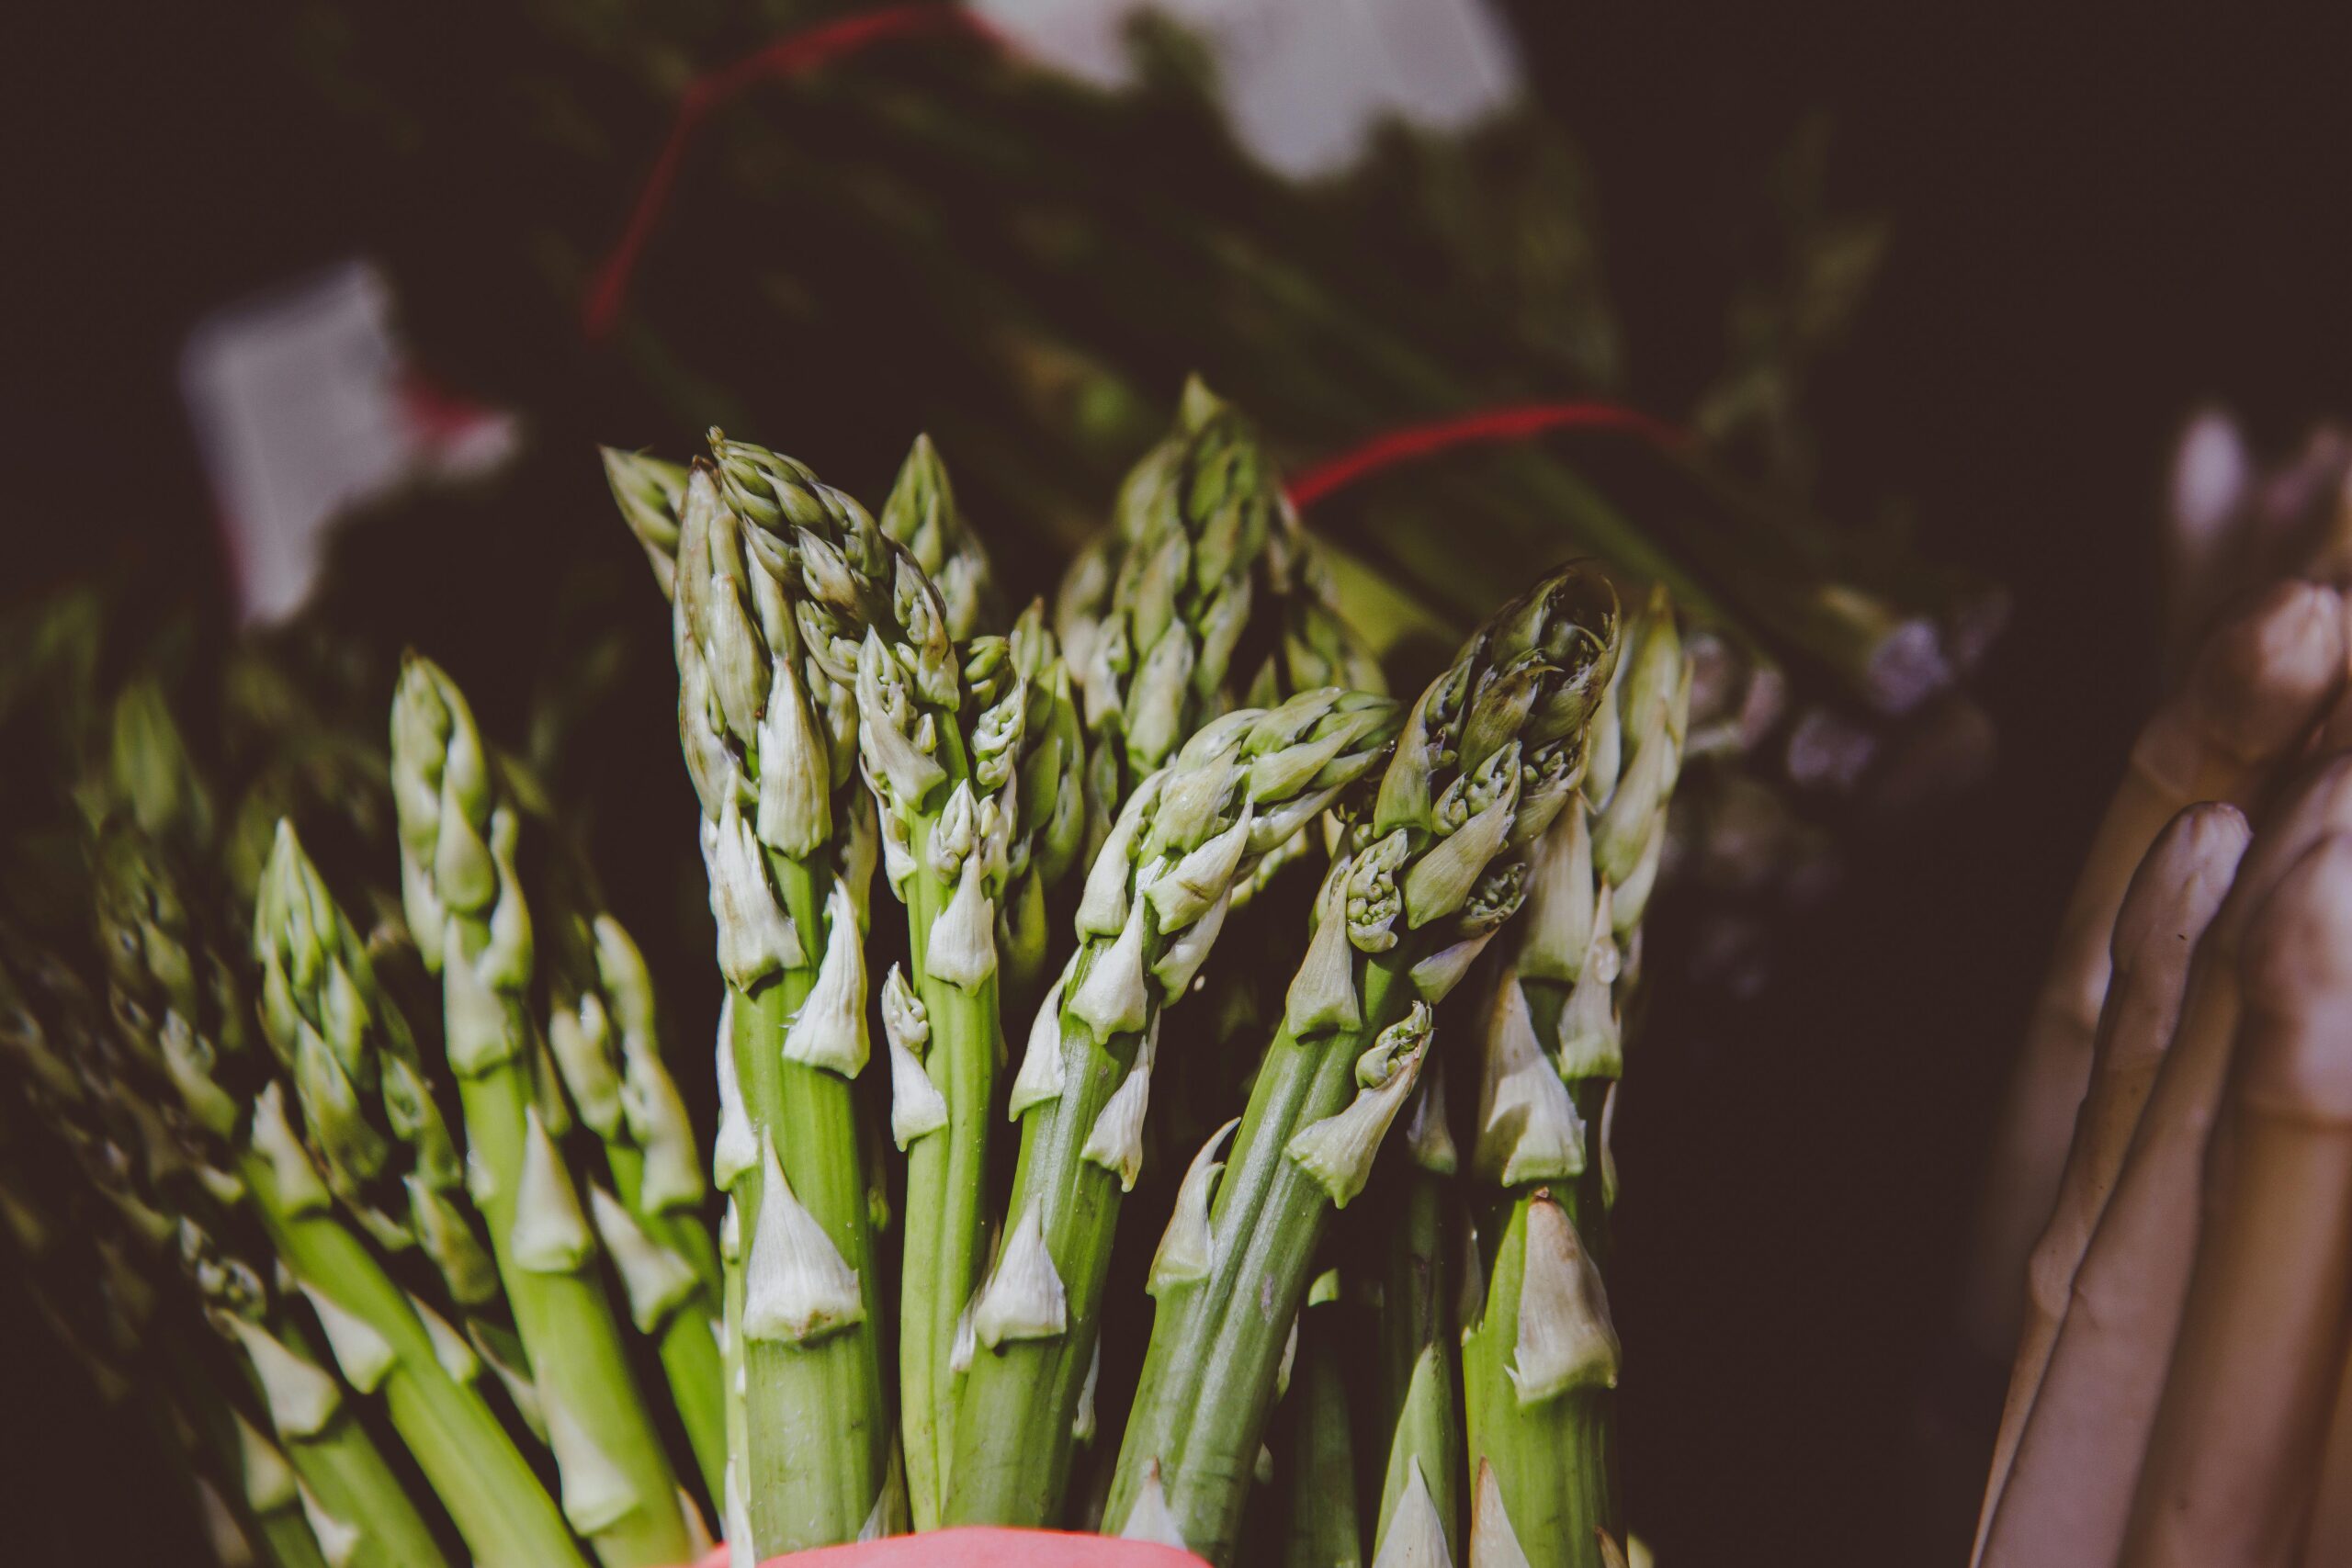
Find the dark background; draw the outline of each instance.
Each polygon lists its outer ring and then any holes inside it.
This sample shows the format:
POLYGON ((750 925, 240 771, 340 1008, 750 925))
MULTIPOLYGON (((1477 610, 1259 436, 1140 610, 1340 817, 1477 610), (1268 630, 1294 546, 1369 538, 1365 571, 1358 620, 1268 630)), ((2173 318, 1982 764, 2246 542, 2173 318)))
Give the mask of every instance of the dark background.
MULTIPOLYGON (((2155 495, 2170 436, 2197 400, 2223 398, 2277 450, 2319 414, 2352 411, 2346 42, 2308 16, 2256 7, 1515 6, 1539 88, 1592 154, 1637 403, 1683 408, 1722 355, 1720 316, 1690 311, 1737 276, 1723 222, 1804 114, 1833 117, 1840 200, 1892 215, 1896 243, 1873 307, 1819 385, 1828 496, 1915 495, 1938 549, 2001 577, 2017 596, 2013 628, 1978 685, 2001 727, 2002 763, 1986 785, 1870 850, 1835 900, 1790 931, 1766 995, 1748 1006, 1662 1002, 1627 1127, 1621 1321, 1629 1345, 1627 1458, 1634 1514, 1669 1564, 1956 1562, 1965 1548, 1972 1475, 1939 1492, 1917 1443, 1923 1393, 1988 1422, 1998 1391, 1957 1376, 1946 1360, 1951 1294, 1992 1102, 2065 886, 2152 682, 2155 495)), ((209 566, 209 509, 172 378, 178 340, 195 315, 245 290, 359 250, 399 254, 407 209, 379 201, 377 156, 319 112, 247 21, 215 7, 44 7, 40 37, 12 43, 6 117, 6 558, 0 579, 33 581, 130 540, 209 566)), ((17 1561, 174 1562, 185 1554, 141 1503, 147 1472, 119 1432, 85 1414, 82 1382, 8 1297, 0 1301, 0 1534, 17 1561)), ((481 310, 544 290, 485 256, 481 310)), ((462 336, 461 319, 417 323, 426 338, 462 336)))

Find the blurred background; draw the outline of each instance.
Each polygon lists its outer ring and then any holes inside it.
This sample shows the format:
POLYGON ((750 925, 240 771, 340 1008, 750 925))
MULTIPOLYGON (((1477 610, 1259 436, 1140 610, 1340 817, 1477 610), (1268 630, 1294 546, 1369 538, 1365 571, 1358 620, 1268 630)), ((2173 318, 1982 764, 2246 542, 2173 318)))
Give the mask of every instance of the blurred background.
MULTIPOLYGON (((1957 1558, 1971 1522, 1999 1387, 1949 1349, 1951 1311, 1982 1145, 2079 849, 2157 678, 2157 525, 2173 442, 2200 406, 2225 404, 2258 455, 2298 451, 2323 416, 2352 411, 2352 143, 2341 107, 2346 28, 2289 7, 1503 5, 1526 94, 1581 152, 1577 232, 1608 299, 1606 364, 1593 377, 1624 404, 1684 420, 1718 392, 1741 352, 1741 301, 1787 264, 1792 207, 1854 216, 1884 240, 1875 283, 1809 361, 1803 388, 1810 506, 1833 516, 1897 508, 1932 558, 2005 586, 2010 614, 1971 686, 1995 742, 1952 762, 1957 784, 1896 815, 1860 806, 1837 873, 1789 905, 1767 952, 1659 987, 1622 1150, 1625 1471, 1635 1525, 1674 1568, 1704 1564, 1944 1562, 1957 1558)), ((860 364, 838 290, 821 309, 759 258, 821 253, 830 231, 733 207, 718 168, 740 171, 759 131, 820 161, 854 122, 822 85, 763 85, 726 113, 737 162, 688 162, 633 288, 643 308, 592 343, 579 310, 588 266, 618 236, 687 69, 721 65, 766 36, 760 17, 681 6, 670 35, 683 42, 632 92, 596 42, 628 7, 409 5, 396 21, 360 7, 51 7, 18 19, 6 101, 8 416, 0 428, 17 482, 6 571, 11 596, 101 567, 159 566, 224 607, 257 579, 225 542, 220 403, 193 419, 191 334, 223 310, 365 257, 363 311, 380 309, 404 345, 403 405, 428 431, 424 468, 459 481, 372 502, 398 525, 353 534, 330 584, 326 613, 408 637, 474 687, 561 644, 565 617, 633 616, 658 656, 657 612, 589 444, 687 444, 692 412, 772 382, 757 437, 875 490, 920 414, 818 420, 825 403, 888 411, 927 367, 919 355, 860 364), (571 597, 544 589, 548 552, 588 568, 571 597), (770 420, 806 405, 813 442, 770 420), (665 351, 655 328, 713 350, 665 351)), ((13 1296, 1 1296, 0 1505, 23 1561, 174 1561, 177 1545, 125 1489, 119 1436, 13 1296)), ((616 899, 642 934, 675 908, 662 867, 691 860, 684 781, 667 745, 668 671, 624 660, 584 729, 562 743, 580 758, 616 899)), ((854 66, 913 97, 940 91, 948 67, 915 55, 854 66)), ((1182 183, 1147 117, 1120 177, 1182 183)), ((1024 587, 1048 581, 1048 545, 1068 536, 1046 497, 1024 587)), ((1706 948, 1702 913, 1670 908, 1660 943, 1706 948)), ((1182 367, 1137 382, 1158 419, 1182 367)))

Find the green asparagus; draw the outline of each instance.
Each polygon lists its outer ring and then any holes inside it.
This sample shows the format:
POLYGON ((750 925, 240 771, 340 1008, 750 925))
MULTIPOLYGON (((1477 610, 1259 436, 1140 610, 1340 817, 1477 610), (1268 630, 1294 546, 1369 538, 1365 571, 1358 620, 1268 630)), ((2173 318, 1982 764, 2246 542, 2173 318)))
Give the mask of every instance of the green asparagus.
POLYGON ((603 1145, 612 1188, 590 1186, 590 1216, 624 1287, 632 1322, 657 1343, 671 1394, 711 1495, 723 1496, 727 1456, 723 1359, 718 1342, 723 1322, 723 1283, 715 1239, 700 1211, 707 1190, 693 1126, 662 1059, 650 974, 631 937, 611 914, 597 914, 591 922, 571 915, 561 944, 569 958, 548 1023, 548 1040, 574 1108, 603 1145))
POLYGON ((1128 797, 1091 869, 1075 920, 1080 943, 1039 1011, 1009 1102, 1022 1121, 1021 1152, 997 1260, 971 1314, 970 1370, 959 1412, 948 1520, 1044 1525, 1056 1519, 1068 1480, 1073 1422, 1091 1360, 1118 1200, 1136 1181, 1161 1010, 1191 986, 1255 861, 1288 843, 1374 765, 1396 730, 1395 705, 1381 697, 1328 689, 1304 694, 1272 710, 1240 709, 1209 722, 1128 797))
POLYGON ((416 1061, 404 1020, 379 986, 365 946, 307 858, 289 823, 281 825, 255 913, 254 945, 263 973, 259 1016, 292 1094, 273 1081, 246 1100, 213 1079, 209 1055, 194 1051, 180 1076, 194 1115, 213 1117, 238 1140, 236 1168, 280 1258, 366 1332, 354 1337, 379 1361, 388 1412, 481 1562, 580 1562, 567 1522, 473 1385, 481 1364, 444 1315, 402 1290, 334 1211, 339 1201, 380 1245, 418 1247, 435 1263, 453 1302, 465 1308, 493 1302, 500 1275, 476 1234, 467 1189, 439 1186, 453 1157, 428 1089, 403 1070, 416 1061), (414 1168, 397 1180, 408 1199, 404 1220, 375 1199, 398 1145, 416 1150, 414 1168))
POLYGON ((1618 657, 1616 604, 1604 579, 1578 566, 1555 573, 1498 612, 1415 705, 1369 807, 1350 828, 1317 902, 1315 935, 1289 991, 1284 1021, 1266 1053, 1209 1213, 1201 1264, 1157 1281, 1159 1306, 1105 1518, 1122 1534, 1183 1544, 1217 1561, 1230 1557, 1285 1335, 1298 1312, 1309 1265, 1330 1212, 1361 1192, 1379 1144, 1412 1090, 1431 1039, 1431 1004, 1447 993, 1521 901, 1528 851, 1566 804, 1582 767, 1588 730, 1618 657))
POLYGON ((467 1134, 468 1186, 489 1231, 492 1256, 526 1353, 560 1477, 564 1515, 610 1568, 680 1562, 693 1549, 686 1506, 659 1433, 634 1382, 614 1314, 594 1270, 598 1246, 560 1144, 562 1089, 551 1079, 529 998, 535 959, 531 917, 515 867, 519 818, 459 691, 439 669, 413 654, 404 660, 391 716, 393 795, 401 831, 402 898, 420 957, 442 979, 445 1059, 457 1082, 467 1134))
POLYGON ((1157 768, 1205 720, 1246 699, 1262 706, 1299 691, 1334 684, 1382 691, 1378 669, 1338 616, 1322 568, 1271 462, 1242 417, 1195 379, 1185 388, 1176 429, 1136 466, 1122 486, 1111 527, 1071 563, 1057 597, 1056 624, 1080 686, 1090 731, 1089 795, 1097 837, 1141 777, 1157 768))
POLYGON ((1621 1067, 1625 1000, 1638 981, 1641 922, 1657 871, 1669 798, 1679 773, 1690 676, 1671 607, 1660 592, 1627 629, 1627 648, 1603 705, 1577 800, 1543 846, 1509 961, 1494 976, 1493 1003, 1486 1010, 1474 1173, 1485 1185, 1485 1300, 1463 1333, 1472 1500, 1472 1556, 1517 1551, 1540 1568, 1600 1568, 1603 1541, 1622 1536, 1611 1431, 1619 1349, 1601 1275, 1614 1175, 1606 1140, 1621 1067))
POLYGON ((866 1060, 861 940, 878 838, 871 807, 855 782, 857 638, 810 583, 872 610, 848 570, 842 545, 869 561, 888 549, 864 509, 780 459, 715 441, 729 471, 723 499, 718 469, 695 464, 682 504, 673 612, 682 748, 703 809, 701 834, 727 994, 718 1052, 720 1120, 713 1145, 714 1177, 730 1200, 722 1227, 730 1471, 725 1487, 728 1540, 760 1556, 881 1533, 892 1515, 886 1486, 891 1438, 879 1358, 881 1311, 865 1163, 850 1082, 866 1060))
MULTIPOLYGON (((906 1242, 901 1268, 900 1357, 902 1440, 913 1525, 934 1529, 942 1516, 955 1435, 956 1325, 978 1284, 997 1066, 1005 1049, 1000 998, 1007 958, 1017 957, 1033 975, 1042 956, 1044 888, 1070 860, 1080 830, 1080 754, 1065 671, 1035 606, 1010 638, 979 638, 959 672, 933 598, 916 581, 900 590, 899 602, 920 611, 889 639, 871 626, 860 653, 857 687, 863 765, 879 812, 888 881, 908 910, 911 986, 894 972, 885 988, 884 1015, 892 1060, 894 1139, 908 1152, 906 1242), (1026 930, 1007 930, 1001 915, 1018 896, 1027 904, 1026 930), (935 661, 944 678, 926 678, 935 661)), ((920 483, 944 495, 944 472, 919 448, 920 483)))

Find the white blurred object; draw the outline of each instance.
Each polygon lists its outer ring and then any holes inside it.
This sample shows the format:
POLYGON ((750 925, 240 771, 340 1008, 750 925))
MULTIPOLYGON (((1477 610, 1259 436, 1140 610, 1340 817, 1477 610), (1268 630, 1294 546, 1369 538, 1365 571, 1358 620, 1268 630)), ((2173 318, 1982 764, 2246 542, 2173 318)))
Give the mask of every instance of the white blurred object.
POLYGON ((464 478, 493 469, 515 450, 519 430, 513 416, 453 400, 434 391, 410 367, 394 331, 390 287, 371 263, 353 260, 217 311, 198 323, 182 347, 181 389, 219 509, 242 615, 247 622, 278 620, 300 607, 319 570, 326 528, 345 510, 420 477, 464 478))
POLYGON ((2176 451, 2171 486, 2171 509, 2177 531, 2201 543, 2221 530, 2244 500, 2253 479, 2253 463, 2241 430, 2227 411, 2210 406, 2198 412, 2185 427, 2176 451))
POLYGON ((1213 53, 1227 116, 1238 139, 1270 169, 1291 177, 1305 178, 1340 172, 1363 153, 1374 128, 1389 117, 1435 130, 1462 130, 1507 107, 1520 93, 1518 66, 1508 34, 1487 0, 972 0, 973 9, 1039 62, 1104 87, 1125 86, 1133 78, 1125 31, 1136 15, 1154 10, 1197 32, 1213 53))

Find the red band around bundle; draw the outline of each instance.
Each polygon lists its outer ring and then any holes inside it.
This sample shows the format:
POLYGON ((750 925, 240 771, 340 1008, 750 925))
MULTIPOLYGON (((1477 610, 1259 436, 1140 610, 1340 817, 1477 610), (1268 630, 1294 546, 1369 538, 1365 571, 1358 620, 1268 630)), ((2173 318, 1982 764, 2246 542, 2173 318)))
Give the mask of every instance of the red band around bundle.
POLYGON ((760 81, 797 77, 881 41, 930 34, 953 34, 999 44, 1000 37, 974 14, 956 5, 908 4, 856 14, 790 35, 740 61, 695 78, 684 90, 668 136, 639 192, 619 240, 594 273, 583 308, 583 331, 592 341, 604 338, 616 320, 640 253, 659 220, 692 136, 707 114, 760 81))
POLYGON ((1685 432, 1634 409, 1595 400, 1498 408, 1390 431, 1350 451, 1314 466, 1293 480, 1288 488, 1292 502, 1303 510, 1358 479, 1404 461, 1433 455, 1464 445, 1519 441, 1550 431, 1576 428, 1601 429, 1633 434, 1664 448, 1679 447, 1688 441, 1685 432))

